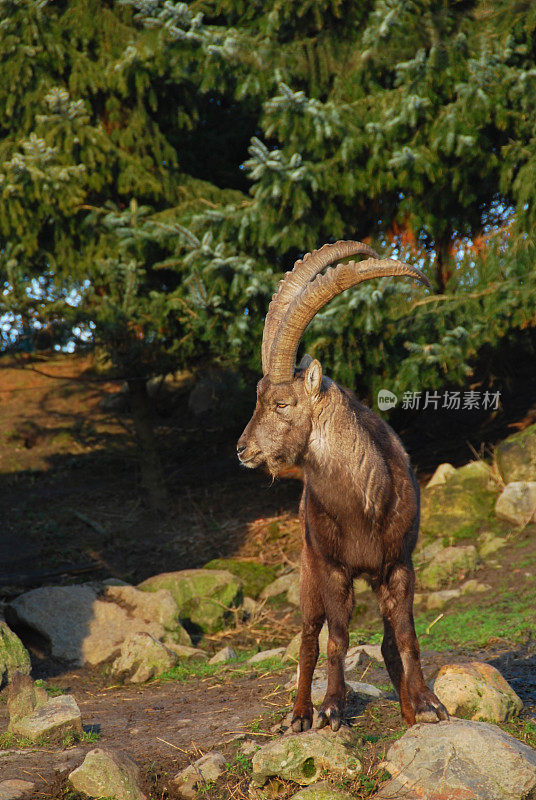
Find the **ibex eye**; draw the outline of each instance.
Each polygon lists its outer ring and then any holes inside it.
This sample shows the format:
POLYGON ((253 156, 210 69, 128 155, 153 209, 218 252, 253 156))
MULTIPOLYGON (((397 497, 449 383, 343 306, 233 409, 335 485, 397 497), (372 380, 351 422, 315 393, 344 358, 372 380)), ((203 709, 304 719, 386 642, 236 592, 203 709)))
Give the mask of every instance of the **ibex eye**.
POLYGON ((285 403, 276 403, 276 407, 280 409, 285 408, 289 405, 285 403))

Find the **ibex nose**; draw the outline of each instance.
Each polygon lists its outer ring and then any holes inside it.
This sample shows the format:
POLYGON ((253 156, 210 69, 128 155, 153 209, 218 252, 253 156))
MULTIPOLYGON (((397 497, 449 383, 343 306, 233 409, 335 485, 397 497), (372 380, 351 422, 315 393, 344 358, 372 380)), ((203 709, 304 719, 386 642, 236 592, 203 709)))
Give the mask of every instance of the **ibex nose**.
POLYGON ((239 457, 245 450, 246 448, 246 445, 239 442, 237 445, 237 453, 239 457))

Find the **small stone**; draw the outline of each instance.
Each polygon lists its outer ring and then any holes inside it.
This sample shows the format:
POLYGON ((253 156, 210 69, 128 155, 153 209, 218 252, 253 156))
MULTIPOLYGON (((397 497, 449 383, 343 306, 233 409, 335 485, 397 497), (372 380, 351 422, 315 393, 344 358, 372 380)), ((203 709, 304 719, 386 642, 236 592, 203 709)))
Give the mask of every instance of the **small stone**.
POLYGON ((299 572, 293 571, 281 576, 263 588, 259 596, 261 600, 266 600, 281 594, 285 594, 294 586, 299 585, 299 572))
POLYGON ((133 760, 124 753, 100 748, 96 748, 88 752, 82 764, 70 774, 68 780, 70 785, 75 791, 80 792, 92 798, 112 797, 116 800, 147 800, 141 789, 139 769, 133 760))
POLYGON ((291 584, 291 585, 287 592, 287 601, 293 605, 299 607, 300 605, 300 584, 299 580, 291 584))
MULTIPOLYGON (((368 699, 375 699, 386 696, 384 692, 373 685, 357 681, 345 680, 348 699, 355 695, 368 699)), ((324 699, 327 691, 327 679, 320 678, 313 681, 311 691, 312 701, 314 705, 320 705, 324 699)))
POLYGON ((31 666, 29 654, 18 637, 7 625, 4 621, 0 620, 0 689, 12 678, 15 673, 30 674, 31 666))
POLYGON ((464 717, 476 721, 486 721, 498 723, 508 721, 522 710, 524 704, 497 669, 487 663, 473 662, 469 664, 451 664, 441 667, 434 684, 434 692, 445 706, 450 715, 464 717))
POLYGON ((427 482, 426 488, 434 486, 445 483, 449 475, 455 473, 456 471, 452 464, 448 463, 441 463, 436 469, 428 483, 427 482))
POLYGON ((324 769, 341 774, 346 777, 354 777, 361 769, 361 763, 352 754, 356 747, 356 736, 347 729, 342 728, 335 734, 329 728, 318 731, 311 730, 304 733, 280 737, 262 746, 254 755, 252 761, 252 775, 251 782, 253 787, 262 787, 270 777, 274 776, 287 780, 291 780, 301 785, 308 785, 315 782, 324 769))
POLYGON ((46 690, 42 687, 35 684, 29 675, 25 675, 20 673, 16 673, 8 687, 7 692, 7 706, 10 720, 14 721, 26 717, 38 708, 46 704, 49 700, 46 690))
POLYGON ((452 589, 450 590, 440 590, 429 594, 427 598, 427 610, 435 610, 443 608, 450 601, 457 598, 461 595, 461 589, 452 589))
POLYGON ((25 780, 13 779, 13 780, 0 781, 0 800, 22 800, 29 797, 35 790, 35 785, 29 781, 25 780))
POLYGON ((259 663, 268 659, 277 657, 282 659, 284 655, 285 651, 285 647, 280 647, 268 650, 262 651, 254 655, 248 659, 247 664, 254 664, 259 663))
POLYGON ((478 582, 476 579, 471 579, 466 581, 460 586, 460 590, 462 595, 474 593, 479 593, 491 590, 491 586, 488 584, 478 582))
POLYGON ((210 658, 208 662, 210 664, 215 664, 224 663, 229 661, 233 661, 237 659, 237 655, 234 649, 230 646, 226 646, 218 651, 215 655, 210 658))
POLYGON ((13 733, 34 741, 40 738, 58 738, 68 733, 72 733, 79 736, 83 733, 80 710, 74 698, 69 694, 47 699, 47 704, 39 706, 30 714, 20 718, 10 719, 8 730, 13 733))
POLYGON ((381 650, 381 644, 366 644, 361 646, 364 652, 371 658, 375 660, 380 663, 383 663, 384 659, 381 650))
POLYGON ((252 598, 248 596, 245 596, 242 603, 242 610, 244 614, 247 618, 251 618, 255 616, 258 612, 262 605, 256 601, 252 598))
POLYGON ((172 782, 186 800, 193 800, 197 795, 198 791, 202 789, 205 784, 216 780, 226 770, 226 761, 224 757, 221 753, 215 751, 207 754, 180 772, 174 777, 172 782))
POLYGON ((203 649, 183 645, 179 645, 169 641, 165 641, 164 643, 168 649, 175 653, 179 660, 193 659, 208 660, 208 655, 203 649))
POLYGON ((507 544, 507 540, 503 537, 496 536, 487 530, 478 536, 478 552, 481 559, 485 559, 490 555, 496 552, 507 544))
MULTIPOLYGON (((298 661, 301 642, 301 631, 293 637, 286 649, 284 655, 284 661, 298 661)), ((320 654, 325 654, 327 651, 327 644, 329 635, 327 623, 324 623, 319 635, 319 648, 320 654)))
POLYGON ((177 654, 147 633, 138 633, 123 642, 119 657, 112 663, 111 673, 120 680, 127 681, 131 683, 142 683, 165 672, 175 666, 178 659, 177 654))
POLYGON ((367 659, 367 657, 362 647, 358 645, 348 649, 345 660, 345 664, 344 669, 346 673, 352 670, 356 669, 356 667, 363 664, 367 659))
POLYGON ((527 524, 531 521, 536 521, 536 481, 519 481, 508 483, 498 499, 495 506, 495 512, 498 517, 518 526, 527 524))

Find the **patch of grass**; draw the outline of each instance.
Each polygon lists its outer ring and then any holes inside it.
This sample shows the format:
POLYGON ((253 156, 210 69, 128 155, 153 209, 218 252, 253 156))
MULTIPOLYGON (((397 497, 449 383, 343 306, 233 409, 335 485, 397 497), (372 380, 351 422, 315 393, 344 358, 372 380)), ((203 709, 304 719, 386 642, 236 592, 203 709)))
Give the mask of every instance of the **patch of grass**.
POLYGON ((39 679, 35 681, 35 685, 46 690, 48 696, 53 697, 59 696, 64 694, 64 690, 57 686, 52 685, 46 683, 43 679, 39 679))
POLYGON ((0 734, 0 750, 6 750, 14 748, 21 749, 39 746, 39 742, 35 742, 27 738, 18 736, 10 732, 7 731, 0 734))
POLYGON ((339 781, 335 784, 337 788, 349 792, 357 800, 365 800, 373 796, 381 786, 381 784, 390 779, 390 774, 384 768, 378 768, 370 772, 361 772, 353 780, 345 780, 339 781))
POLYGON ((157 677, 154 681, 185 681, 195 677, 209 677, 219 674, 242 674, 254 671, 271 672, 285 669, 289 666, 278 657, 273 657, 254 664, 248 664, 247 660, 253 655, 255 651, 246 651, 238 654, 238 659, 227 664, 209 664, 205 661, 193 660, 186 660, 157 677))
POLYGON ((225 765, 228 772, 242 776, 251 774, 252 770, 252 764, 250 759, 243 753, 237 753, 234 762, 229 762, 225 765))
POLYGON ((492 606, 489 602, 478 601, 476 597, 471 598, 471 606, 459 608, 453 606, 445 610, 441 619, 426 634, 426 630, 438 614, 434 611, 418 615, 415 620, 417 635, 422 646, 430 649, 445 650, 462 646, 466 647, 479 648, 500 640, 514 644, 524 641, 533 629, 534 621, 534 608, 536 604, 536 589, 527 588, 522 594, 508 590, 496 593, 492 606))
POLYGON ((520 718, 515 718, 507 723, 503 723, 499 726, 507 733, 520 740, 527 745, 536 749, 536 724, 535 722, 520 718))
MULTIPOLYGON (((14 734, 8 731, 6 731, 0 734, 0 750, 34 748, 49 747, 53 740, 48 737, 40 737, 34 740, 14 734)), ((60 742, 60 746, 66 748, 80 742, 91 743, 98 741, 100 738, 100 734, 95 732, 88 732, 84 731, 82 734, 66 733, 60 742)), ((55 741, 57 745, 57 739, 55 741)))
POLYGON ((66 748, 80 742, 87 743, 92 743, 97 742, 100 738, 101 734, 94 731, 85 731, 80 735, 69 732, 62 738, 61 745, 66 748))

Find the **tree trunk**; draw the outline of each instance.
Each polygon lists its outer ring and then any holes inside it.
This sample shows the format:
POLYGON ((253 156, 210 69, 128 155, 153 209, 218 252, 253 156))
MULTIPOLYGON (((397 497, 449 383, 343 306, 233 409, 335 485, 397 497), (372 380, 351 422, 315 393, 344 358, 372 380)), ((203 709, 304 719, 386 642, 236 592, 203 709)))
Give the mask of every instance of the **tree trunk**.
POLYGON ((437 294, 445 294, 448 282, 452 276, 454 269, 454 264, 451 252, 452 241, 451 236, 448 235, 436 240, 435 247, 435 253, 436 257, 435 262, 436 280, 437 294))
POLYGON ((147 493, 150 505, 155 511, 165 511, 168 507, 168 495, 161 462, 155 438, 151 414, 150 403, 144 379, 128 380, 129 397, 139 454, 142 483, 147 493))

